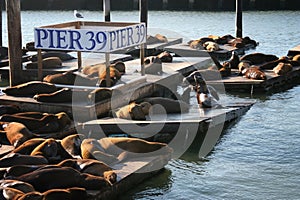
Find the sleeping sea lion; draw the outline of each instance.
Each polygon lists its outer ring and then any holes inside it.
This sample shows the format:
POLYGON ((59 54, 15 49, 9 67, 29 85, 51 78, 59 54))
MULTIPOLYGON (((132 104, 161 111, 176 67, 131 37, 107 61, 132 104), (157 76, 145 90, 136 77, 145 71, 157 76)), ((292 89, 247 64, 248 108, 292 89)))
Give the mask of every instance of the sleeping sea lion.
POLYGON ((3 130, 5 133, 7 138, 11 145, 13 145, 15 148, 19 146, 26 141, 34 137, 34 135, 24 124, 16 122, 11 122, 9 123, 3 123, 2 126, 3 130))
POLYGON ((268 62, 278 60, 279 58, 277 56, 269 54, 257 53, 250 53, 252 54, 248 54, 241 57, 240 60, 242 61, 246 60, 251 62, 252 65, 257 65, 268 62))
POLYGON ((36 190, 33 187, 33 186, 28 183, 16 180, 13 180, 7 179, 5 180, 0 180, 0 187, 4 187, 5 188, 7 187, 16 189, 21 191, 25 193, 31 192, 36 190))
POLYGON ((0 167, 8 167, 16 165, 43 165, 48 164, 48 160, 41 156, 36 156, 24 155, 17 153, 9 153, 0 159, 0 167))
POLYGON ((133 102, 129 104, 122 107, 115 111, 112 111, 113 116, 115 116, 118 118, 128 119, 137 120, 144 120, 146 119, 146 115, 148 115, 151 104, 147 102, 143 102, 139 104, 133 102))
POLYGON ((285 63, 279 62, 277 66, 273 68, 274 73, 278 75, 284 75, 293 70, 293 66, 289 63, 285 63))
POLYGON ((173 57, 169 52, 165 51, 162 52, 156 56, 163 62, 172 62, 173 58, 173 57))
POLYGON ((161 74, 163 70, 162 69, 162 62, 158 57, 154 56, 149 56, 144 59, 145 67, 145 73, 148 74, 159 75, 161 74))
POLYGON ((61 144, 62 146, 71 156, 76 157, 80 157, 81 153, 81 149, 80 148, 82 140, 85 139, 85 135, 81 134, 73 134, 66 137, 65 137, 61 140, 61 144))
MULTIPOLYGON (((101 102, 101 101, 109 99, 112 97, 113 90, 112 90, 108 88, 99 88, 95 89, 88 94, 88 101, 91 103, 101 102)), ((114 92, 116 91, 115 89, 114 92)))
POLYGON ((244 75, 241 73, 245 70, 243 69, 247 69, 250 68, 251 64, 250 61, 241 61, 238 65, 238 73, 239 71, 238 75, 244 75))
POLYGON ((11 104, 9 105, 0 105, 0 116, 4 114, 14 114, 20 112, 20 110, 19 106, 11 104))
POLYGON ((5 200, 10 200, 19 199, 20 196, 24 195, 24 192, 20 191, 20 190, 8 187, 0 187, 0 199, 5 200))
POLYGON ((30 155, 30 154, 34 149, 35 148, 40 144, 46 140, 43 138, 33 138, 31 139, 30 139, 24 142, 13 150, 12 152, 15 153, 30 155))
MULTIPOLYGON (((51 57, 57 57, 62 61, 66 61, 71 60, 76 58, 74 57, 69 54, 65 52, 59 51, 48 51, 46 52, 42 52, 42 59, 48 58, 51 57)), ((38 60, 37 55, 32 55, 29 59, 30 61, 35 62, 38 60)))
POLYGON ((69 88, 63 88, 59 90, 52 93, 46 94, 38 94, 33 97, 36 101, 43 102, 60 103, 72 102, 72 95, 73 93, 71 89, 69 88))
POLYGON ((100 190, 110 185, 104 178, 83 173, 80 172, 70 167, 59 167, 55 168, 42 168, 26 174, 24 174, 18 177, 15 177, 16 180, 18 180, 30 183, 36 190, 40 192, 44 192, 51 189, 64 189, 74 187, 80 187, 84 188, 88 190, 100 190))
POLYGON ((244 69, 242 72, 242 73, 245 78, 259 80, 266 80, 266 76, 264 72, 258 69, 260 68, 257 67, 249 67, 251 68, 244 69))
POLYGON ((54 84, 38 81, 32 81, 25 83, 10 87, 3 90, 2 91, 8 95, 13 96, 33 96, 37 94, 47 93, 51 93, 56 91, 58 90, 56 86, 54 84))
POLYGON ((203 45, 203 46, 208 52, 212 52, 217 51, 220 49, 219 45, 215 42, 207 41, 209 42, 205 42, 203 45))
MULTIPOLYGON (((42 60, 42 68, 45 69, 52 69, 61 68, 62 66, 62 60, 58 57, 48 57, 43 59, 42 60)), ((26 64, 25 68, 28 69, 38 69, 38 62, 33 62, 26 64)))

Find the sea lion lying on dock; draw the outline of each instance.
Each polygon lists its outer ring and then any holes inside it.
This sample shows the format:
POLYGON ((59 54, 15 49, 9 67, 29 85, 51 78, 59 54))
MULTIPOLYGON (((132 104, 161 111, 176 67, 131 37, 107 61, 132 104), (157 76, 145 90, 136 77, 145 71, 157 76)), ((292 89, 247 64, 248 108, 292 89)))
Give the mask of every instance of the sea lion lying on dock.
POLYGON ((103 177, 98 176, 94 176, 86 173, 81 173, 77 170, 70 167, 61 167, 55 166, 57 167, 49 167, 38 169, 32 172, 27 173, 17 177, 14 177, 14 179, 30 183, 36 190, 40 192, 44 192, 51 189, 62 189, 74 187, 80 187, 84 188, 88 190, 100 190, 106 187, 110 186, 110 183, 106 181, 103 177))
POLYGON ((52 133, 57 132, 62 130, 66 127, 71 124, 71 120, 67 114, 63 112, 58 113, 54 114, 47 113, 33 112, 22 112, 24 113, 19 113, 10 115, 6 114, 0 117, 0 121, 7 122, 18 122, 24 124, 28 129, 34 133, 52 133))
POLYGON ((273 68, 274 73, 278 75, 284 75, 293 70, 293 66, 289 63, 287 63, 279 62, 277 66, 273 68))
MULTIPOLYGON (((42 59, 43 59, 51 57, 57 57, 62 61, 66 61, 71 60, 76 58, 74 57, 69 54, 65 52, 57 51, 48 51, 46 52, 42 52, 42 59)), ((38 60, 38 56, 36 55, 32 55, 29 59, 29 61, 36 62, 38 60)))
POLYGON ((40 94, 34 95, 33 99, 37 100, 35 101, 43 102, 60 103, 72 102, 72 95, 73 93, 71 89, 69 88, 63 88, 59 90, 52 93, 46 94, 40 94))
POLYGON ((85 135, 81 134, 73 134, 63 138, 60 143, 61 143, 62 147, 73 157, 80 157, 81 153, 81 149, 80 148, 82 140, 86 139, 85 138, 85 135))
POLYGON ((272 69, 276 67, 279 63, 284 63, 288 64, 292 66, 299 66, 300 64, 298 61, 293 60, 286 56, 284 56, 276 60, 265 63, 259 66, 260 69, 263 70, 268 69, 272 69))
POLYGON ((246 61, 244 60, 250 61, 252 65, 257 65, 272 61, 278 60, 279 58, 277 56, 269 54, 259 53, 253 53, 245 55, 240 58, 241 61, 246 61))
MULTIPOLYGON (((62 66, 62 60, 58 57, 48 57, 43 59, 42 60, 42 68, 45 69, 52 69, 61 68, 62 66)), ((25 67, 27 69, 38 69, 38 62, 30 62, 32 63, 27 63, 25 67)))
POLYGON ((166 155, 172 152, 172 149, 163 143, 155 142, 149 142, 145 140, 137 138, 133 138, 119 137, 114 138, 106 137, 107 138, 102 138, 98 140, 90 138, 83 140, 81 145, 82 153, 82 158, 87 159, 96 159, 101 161, 109 165, 123 161, 127 159, 134 158, 141 156, 148 156, 148 154, 155 155, 166 155))
MULTIPOLYGON (((101 73, 106 72, 106 65, 103 63, 100 64, 93 65, 89 66, 86 66, 82 67, 79 71, 82 73, 91 77, 95 76, 99 76, 99 78, 101 73)), ((125 74, 126 70, 125 64, 126 63, 119 61, 115 63, 110 65, 110 67, 117 69, 120 74, 125 74)))
POLYGON ((29 155, 30 155, 33 150, 39 145, 45 141, 45 139, 43 138, 32 138, 27 140, 17 147, 11 152, 16 153, 22 154, 29 155))
MULTIPOLYGON (((115 90, 112 90, 108 88, 98 88, 92 91, 88 94, 88 101, 91 103, 95 103, 100 102, 104 100, 110 99, 112 96, 113 92, 115 92, 122 93, 115 90)), ((120 94, 115 94, 118 95, 120 94)), ((117 97, 116 95, 115 97, 117 97)))
POLYGON ((148 45, 153 44, 160 43, 164 43, 168 42, 168 40, 166 36, 160 34, 156 34, 155 36, 148 35, 146 41, 146 42, 148 45))
POLYGON ((43 165, 48 164, 48 160, 45 158, 41 156, 35 156, 25 155, 17 153, 10 153, 4 156, 5 157, 0 158, 0 167, 8 167, 16 165, 43 165))
POLYGON ((56 165, 63 167, 71 167, 77 170, 82 173, 87 173, 92 175, 104 177, 110 184, 114 184, 117 180, 117 175, 113 170, 113 169, 103 162, 93 159, 66 159, 56 165))
POLYGON ((168 51, 164 51, 160 53, 156 56, 163 62, 168 62, 169 63, 173 61, 173 57, 168 51))
POLYGON ((220 49, 219 45, 215 42, 207 41, 209 42, 205 42, 203 45, 204 49, 205 49, 209 52, 214 52, 219 50, 220 49))
POLYGON ((32 192, 35 191, 34 187, 30 184, 22 181, 6 179, 7 180, 0 180, 0 187, 7 188, 7 187, 16 189, 23 192, 24 193, 32 192))
POLYGON ((139 104, 134 102, 131 102, 131 103, 120 108, 115 110, 112 110, 112 114, 111 112, 112 117, 123 118, 121 119, 138 120, 145 120, 147 115, 149 114, 149 109, 151 108, 151 104, 147 102, 143 102, 139 104))
POLYGON ((260 68, 257 67, 249 67, 251 68, 244 69, 242 72, 242 73, 245 78, 257 80, 266 80, 267 78, 264 72, 258 69, 260 68))
POLYGON ((50 83, 43 82, 39 81, 31 81, 25 83, 10 87, 2 90, 5 94, 12 96, 30 96, 32 97, 37 94, 47 93, 51 93, 56 91, 58 90, 56 86, 54 84, 50 83))
POLYGON ((20 112, 20 107, 16 105, 12 104, 8 105, 0 105, 0 116, 4 114, 14 114, 20 112))
POLYGON ((145 73, 148 74, 158 75, 162 74, 163 70, 162 69, 162 61, 156 56, 149 56, 144 59, 145 67, 145 73))

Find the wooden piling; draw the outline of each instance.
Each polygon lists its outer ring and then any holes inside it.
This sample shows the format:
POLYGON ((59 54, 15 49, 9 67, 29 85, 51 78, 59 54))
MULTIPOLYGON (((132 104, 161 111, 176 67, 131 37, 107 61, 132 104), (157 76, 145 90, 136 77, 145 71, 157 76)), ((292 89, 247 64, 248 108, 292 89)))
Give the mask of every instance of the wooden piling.
POLYGON ((20 0, 7 0, 6 2, 7 18, 8 42, 9 54, 10 76, 9 75, 10 81, 10 86, 12 86, 16 85, 20 83, 20 81, 24 79, 22 76, 22 44, 21 27, 20 4, 20 0))
POLYGON ((3 45, 2 37, 3 39, 2 32, 3 32, 2 29, 3 31, 2 26, 3 26, 2 23, 2 0, 0 0, 0 46, 4 46, 3 45))
POLYGON ((236 0, 236 37, 242 38, 242 0, 236 0))
POLYGON ((105 22, 109 22, 111 21, 110 14, 111 7, 110 9, 111 6, 110 5, 110 0, 103 0, 103 7, 104 13, 103 11, 104 15, 104 20, 105 22))
MULTIPOLYGON (((148 16, 148 0, 140 0, 139 4, 140 8, 140 22, 144 22, 146 26, 146 30, 147 30, 148 16)), ((145 50, 147 47, 146 43, 142 43, 140 47, 140 52, 141 68, 141 75, 144 76, 145 74, 145 63, 144 65, 145 50)), ((147 32, 143 35, 147 36, 147 32)))

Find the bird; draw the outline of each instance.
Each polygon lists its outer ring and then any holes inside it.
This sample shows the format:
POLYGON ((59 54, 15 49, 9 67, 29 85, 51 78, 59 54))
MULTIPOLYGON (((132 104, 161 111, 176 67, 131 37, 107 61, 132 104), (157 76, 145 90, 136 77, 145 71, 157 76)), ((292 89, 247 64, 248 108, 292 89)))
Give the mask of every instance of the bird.
POLYGON ((219 98, 219 96, 216 90, 211 86, 207 85, 204 79, 199 71, 195 71, 188 76, 183 79, 183 85, 187 85, 187 84, 192 86, 194 91, 196 92, 197 100, 198 104, 203 108, 207 108, 218 107, 220 106, 218 102, 219 98))
POLYGON ((76 10, 74 10, 74 17, 77 18, 84 18, 83 15, 76 10))

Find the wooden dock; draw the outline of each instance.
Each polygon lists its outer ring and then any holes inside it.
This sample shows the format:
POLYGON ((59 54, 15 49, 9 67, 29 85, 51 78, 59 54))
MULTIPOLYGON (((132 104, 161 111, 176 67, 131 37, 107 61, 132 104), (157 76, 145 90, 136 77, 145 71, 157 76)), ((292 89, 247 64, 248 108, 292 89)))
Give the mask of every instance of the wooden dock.
POLYGON ((219 109, 214 108, 212 109, 204 109, 200 108, 196 105, 191 106, 188 113, 179 114, 157 115, 153 115, 149 117, 145 121, 121 119, 117 118, 106 118, 89 121, 82 124, 78 127, 81 132, 91 135, 96 138, 100 136, 100 135, 113 136, 125 135, 129 137, 133 137, 142 138, 151 141, 155 141, 167 143, 174 149, 174 154, 178 153, 174 148, 173 145, 178 147, 178 145, 186 149, 191 146, 198 149, 202 146, 206 146, 205 150, 200 153, 204 156, 207 155, 216 143, 220 136, 224 126, 239 118, 247 112, 255 102, 253 101, 246 101, 242 102, 238 102, 225 105, 219 109), (217 134, 216 137, 203 143, 205 137, 209 129, 217 134))
POLYGON ((214 85, 224 84, 226 91, 241 92, 245 92, 249 94, 260 93, 266 93, 286 90, 292 86, 299 84, 300 76, 300 66, 298 67, 293 67, 293 70, 289 72, 285 75, 277 75, 271 70, 264 70, 267 78, 266 80, 254 80, 248 79, 242 76, 238 76, 237 70, 232 70, 232 75, 228 77, 225 77, 220 80, 208 80, 207 83, 213 86, 214 85))
MULTIPOLYGON (((126 74, 122 75, 121 81, 111 88, 124 92, 122 98, 118 99, 115 105, 123 105, 131 100, 135 100, 146 96, 153 93, 154 91, 158 90, 157 85, 163 85, 176 88, 178 84, 182 82, 182 77, 181 73, 187 73, 205 66, 210 62, 210 58, 184 58, 178 57, 171 63, 163 63, 163 73, 160 75, 152 75, 148 74, 145 76, 140 76, 140 60, 125 61, 126 69, 126 74)), ((81 113, 77 120, 82 121, 87 121, 95 118, 99 115, 103 115, 109 112, 111 104, 110 100, 94 103, 89 102, 87 101, 71 103, 44 103, 38 102, 32 98, 8 96, 4 94, 5 95, 0 96, 0 104, 15 104, 22 108, 23 111, 35 111, 53 113, 64 111, 71 116, 75 113, 81 113)), ((65 87, 74 88, 73 86, 67 85, 56 85, 59 87, 65 87)), ((83 89, 88 89, 92 90, 98 87, 81 87, 83 89)), ((80 89, 80 85, 75 87, 80 89)))

